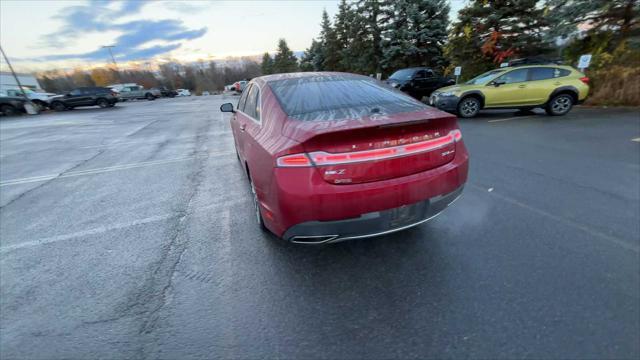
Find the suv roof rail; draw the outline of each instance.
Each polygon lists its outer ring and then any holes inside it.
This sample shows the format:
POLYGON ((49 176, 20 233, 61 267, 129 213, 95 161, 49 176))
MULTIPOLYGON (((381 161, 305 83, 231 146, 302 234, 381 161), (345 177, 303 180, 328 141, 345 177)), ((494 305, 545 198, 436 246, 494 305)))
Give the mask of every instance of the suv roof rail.
POLYGON ((545 58, 534 57, 530 58, 522 58, 510 60, 508 63, 510 67, 522 66, 529 65, 560 65, 564 62, 560 59, 551 59, 545 58))

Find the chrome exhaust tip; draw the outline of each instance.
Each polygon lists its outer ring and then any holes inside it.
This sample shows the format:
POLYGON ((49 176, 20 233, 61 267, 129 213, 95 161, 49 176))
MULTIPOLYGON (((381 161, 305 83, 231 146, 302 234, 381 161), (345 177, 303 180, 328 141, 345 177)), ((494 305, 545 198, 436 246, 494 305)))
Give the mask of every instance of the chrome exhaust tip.
POLYGON ((340 235, 317 235, 315 236, 295 236, 290 239, 291 243, 304 244, 320 244, 327 243, 338 238, 340 235))

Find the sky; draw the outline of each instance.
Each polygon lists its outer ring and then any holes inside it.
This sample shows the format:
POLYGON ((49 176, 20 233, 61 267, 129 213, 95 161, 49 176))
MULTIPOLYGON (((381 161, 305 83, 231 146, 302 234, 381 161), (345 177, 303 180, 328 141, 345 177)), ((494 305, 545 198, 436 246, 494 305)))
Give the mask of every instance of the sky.
MULTIPOLYGON (((233 56, 250 56, 275 51, 278 38, 285 38, 293 51, 302 51, 308 47, 312 39, 319 35, 322 9, 326 9, 332 19, 338 9, 338 0, 262 1, 216 1, 196 0, 192 1, 100 0, 1 0, 0 5, 0 44, 17 71, 33 71, 57 68, 88 67, 101 66, 111 60, 108 51, 103 45, 114 45, 113 54, 117 62, 175 59, 181 61, 213 60, 233 56)), ((466 0, 451 0, 452 18, 464 4, 466 0)), ((7 70, 3 60, 1 71, 7 70)))

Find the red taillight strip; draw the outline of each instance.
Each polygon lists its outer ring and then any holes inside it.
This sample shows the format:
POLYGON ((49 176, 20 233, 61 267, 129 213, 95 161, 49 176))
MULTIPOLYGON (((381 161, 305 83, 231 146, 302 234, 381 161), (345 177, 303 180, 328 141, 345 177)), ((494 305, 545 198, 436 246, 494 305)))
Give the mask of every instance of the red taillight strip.
POLYGON ((306 154, 294 154, 292 155, 282 156, 277 159, 277 165, 281 167, 302 167, 311 166, 312 164, 306 154))
POLYGON ((457 129, 451 131, 445 136, 438 138, 410 144, 378 149, 343 153, 312 152, 308 154, 296 154, 284 156, 277 159, 277 165, 281 167, 300 167, 317 165, 321 166, 343 164, 366 161, 374 161, 415 154, 429 151, 460 141, 462 137, 461 131, 457 129), (313 164, 309 159, 313 160, 313 164))

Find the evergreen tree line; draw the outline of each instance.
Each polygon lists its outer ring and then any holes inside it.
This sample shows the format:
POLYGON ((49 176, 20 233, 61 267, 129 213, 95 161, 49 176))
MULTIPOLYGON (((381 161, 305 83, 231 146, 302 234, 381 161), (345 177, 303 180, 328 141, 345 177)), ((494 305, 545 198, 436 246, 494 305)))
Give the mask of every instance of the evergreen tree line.
POLYGON ((596 59, 592 69, 607 65, 616 51, 625 53, 620 58, 628 62, 637 60, 639 44, 639 22, 640 6, 638 0, 470 0, 460 12, 454 24, 449 22, 449 6, 447 0, 360 0, 353 2, 341 0, 337 13, 332 20, 324 10, 321 19, 321 30, 298 62, 284 40, 280 39, 275 57, 265 52, 262 63, 262 74, 298 71, 341 71, 368 74, 382 73, 386 76, 400 68, 415 66, 428 66, 447 73, 455 66, 463 66, 463 78, 471 77, 511 59, 531 56, 559 59, 574 65, 581 54, 592 53, 596 59))

